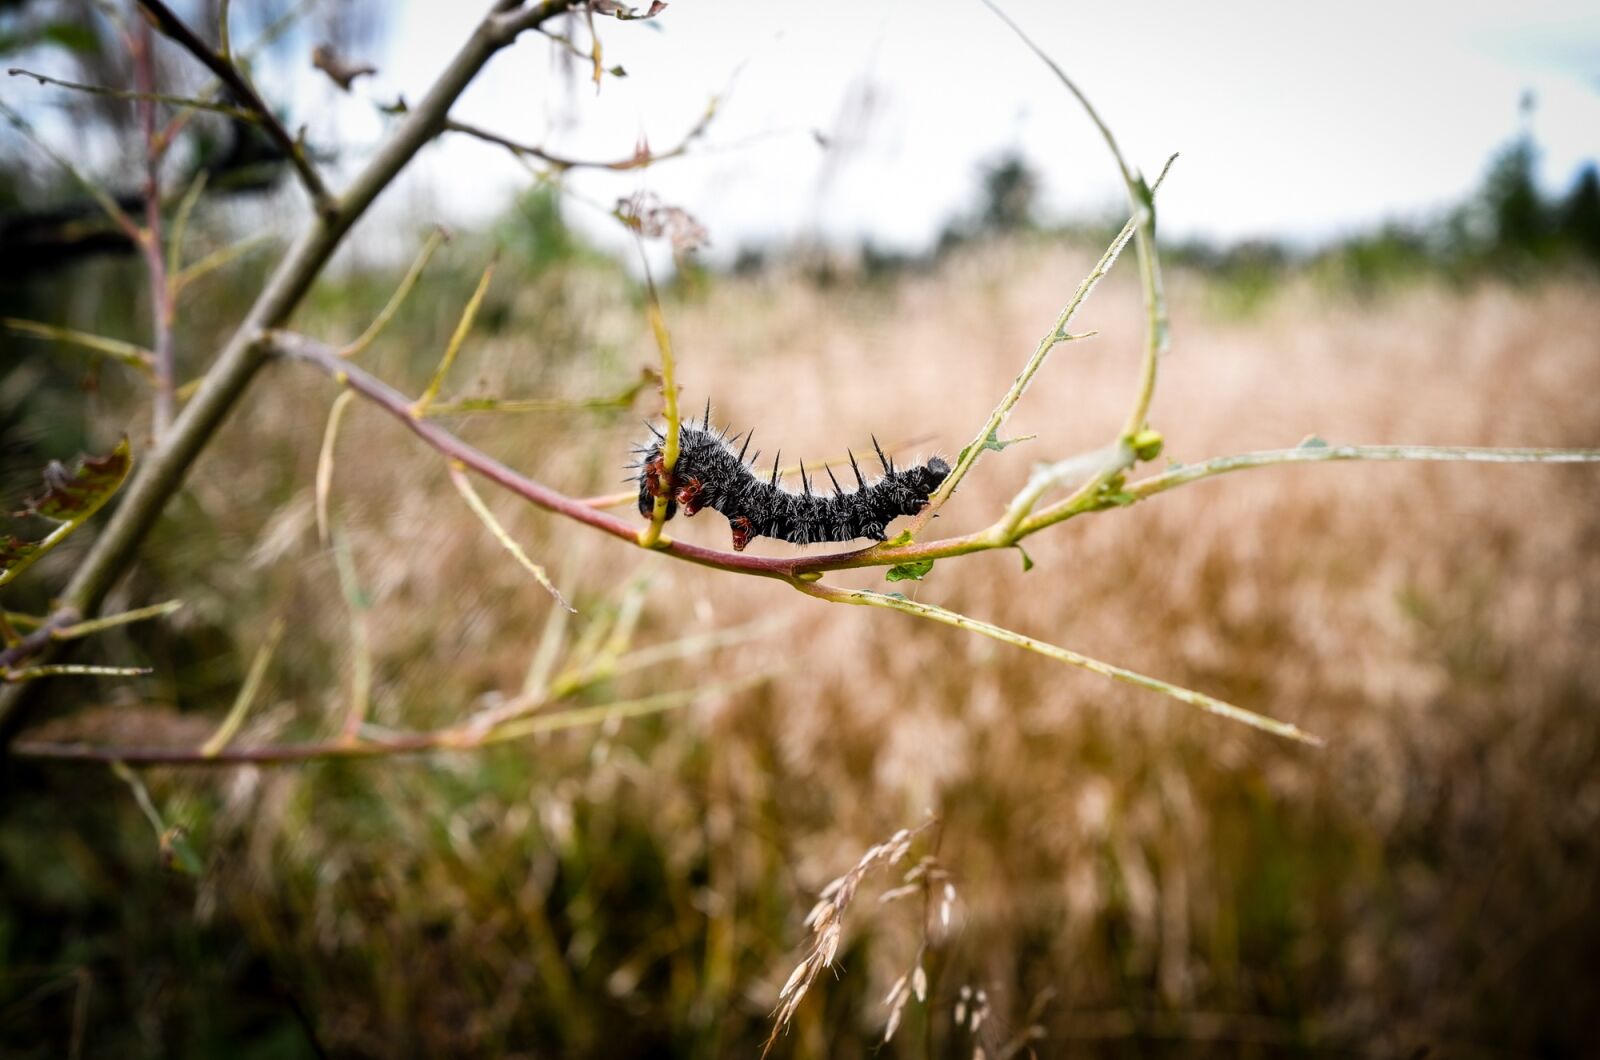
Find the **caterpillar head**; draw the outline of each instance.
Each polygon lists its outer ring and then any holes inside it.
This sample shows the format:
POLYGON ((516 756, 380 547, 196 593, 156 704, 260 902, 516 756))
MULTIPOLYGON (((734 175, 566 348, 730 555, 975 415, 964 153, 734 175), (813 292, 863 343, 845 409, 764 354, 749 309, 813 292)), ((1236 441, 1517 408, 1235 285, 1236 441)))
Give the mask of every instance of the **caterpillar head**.
POLYGON ((942 458, 932 457, 927 464, 895 472, 893 476, 903 488, 900 492, 900 515, 915 515, 922 511, 931 496, 949 475, 950 466, 942 458))

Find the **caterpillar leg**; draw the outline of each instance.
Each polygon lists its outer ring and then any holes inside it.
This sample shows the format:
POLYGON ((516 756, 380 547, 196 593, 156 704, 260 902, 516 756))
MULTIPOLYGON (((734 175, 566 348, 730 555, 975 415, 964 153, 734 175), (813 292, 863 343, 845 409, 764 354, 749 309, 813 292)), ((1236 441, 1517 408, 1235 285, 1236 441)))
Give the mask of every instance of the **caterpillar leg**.
POLYGON ((644 464, 639 476, 639 487, 638 508, 641 515, 647 518, 651 516, 657 500, 663 498, 667 500, 666 518, 671 519, 676 513, 678 505, 672 489, 663 487, 661 481, 665 471, 663 463, 659 455, 644 464))
POLYGON ((699 478, 691 478, 677 490, 676 499, 686 516, 694 516, 703 506, 701 496, 703 492, 703 484, 699 478))
POLYGON ((741 516, 730 520, 730 526, 732 533, 732 547, 737 552, 743 551, 755 534, 753 525, 748 518, 741 516))
POLYGON ((666 473, 663 461, 659 455, 645 465, 641 483, 649 494, 655 498, 666 496, 668 491, 662 488, 662 479, 666 473))

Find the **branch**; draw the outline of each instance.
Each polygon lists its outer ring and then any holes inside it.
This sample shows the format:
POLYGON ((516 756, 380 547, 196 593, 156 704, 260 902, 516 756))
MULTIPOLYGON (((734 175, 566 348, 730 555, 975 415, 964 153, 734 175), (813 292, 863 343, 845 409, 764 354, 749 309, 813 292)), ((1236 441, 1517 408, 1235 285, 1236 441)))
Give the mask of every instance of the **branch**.
POLYGON ((551 581, 543 566, 532 561, 485 504, 472 485, 461 465, 453 465, 450 469, 451 478, 458 491, 474 513, 503 547, 507 550, 520 565, 530 572, 563 609, 576 614, 576 611, 551 581))
POLYGON ((0 100, 0 112, 12 126, 84 188, 108 218, 133 244, 138 245, 142 239, 141 229, 129 216, 110 194, 75 167, 69 160, 51 148, 22 116, 4 102, 0 100))
MULTIPOLYGON (((630 408, 640 393, 653 383, 659 381, 659 377, 654 371, 646 369, 638 380, 614 394, 579 399, 559 398, 502 399, 489 397, 465 398, 452 402, 430 404, 426 414, 431 417, 483 413, 509 414, 620 410, 630 408)), ((624 499, 637 497, 637 491, 624 495, 624 499)))
POLYGON ((349 743, 358 742, 360 731, 370 711, 372 672, 370 645, 364 613, 368 606, 360 588, 349 543, 343 534, 335 530, 333 534, 333 553, 339 585, 349 613, 351 640, 351 683, 350 704, 343 724, 341 742, 349 743))
POLYGON ((947 501, 961 481, 986 451, 1003 449, 1010 441, 1000 441, 998 433, 1045 361, 1059 343, 1089 336, 1068 334, 1067 326, 1100 281, 1108 272, 1133 235, 1138 223, 1131 218, 1112 241, 1091 272, 1085 277, 1052 326, 979 432, 960 453, 954 467, 931 499, 927 509, 914 527, 920 527, 947 501))
POLYGON ((495 271, 497 263, 492 257, 486 266, 474 291, 465 307, 436 371, 423 393, 412 406, 412 415, 419 417, 426 415, 429 407, 437 396, 447 374, 472 327, 495 271))
POLYGON ((267 136, 293 165, 319 213, 331 217, 337 208, 333 197, 310 161, 302 145, 294 140, 238 67, 226 56, 215 51, 197 35, 160 0, 137 0, 139 7, 155 27, 205 65, 258 119, 267 136))
POLYGON ((135 369, 148 377, 153 371, 154 355, 150 350, 129 342, 39 322, 14 318, 0 318, 0 324, 12 331, 38 338, 52 340, 79 346, 111 357, 135 369))
MULTIPOLYGON (((287 8, 281 16, 263 29, 240 54, 231 48, 231 36, 228 26, 228 0, 222 0, 219 29, 219 38, 222 56, 236 67, 240 58, 247 62, 253 59, 267 47, 275 42, 304 14, 316 4, 318 0, 301 0, 287 8)), ((218 80, 214 78, 197 92, 199 99, 182 101, 183 109, 168 122, 160 134, 165 142, 173 142, 197 110, 226 87, 218 80)), ((244 119, 256 124, 257 114, 246 112, 249 116, 244 119)))
POLYGON ((1315 746, 1322 746, 1322 741, 1290 724, 1274 720, 1195 691, 1107 663, 934 605, 869 591, 843 589, 816 584, 802 586, 802 592, 830 602, 871 606, 894 610, 986 636, 1119 681, 1159 692, 1192 706, 1275 735, 1315 746))
POLYGON ((162 103, 174 106, 192 108, 222 114, 234 119, 252 124, 259 124, 259 116, 253 112, 239 107, 200 98, 180 96, 145 90, 126 90, 61 79, 23 68, 7 68, 7 75, 31 78, 40 85, 49 85, 98 96, 126 101, 162 103))
POLYGON ((1357 445, 1353 446, 1304 445, 1293 449, 1268 450, 1211 459, 1196 464, 1181 466, 1125 486, 1116 497, 1070 498, 1040 512, 1024 522, 1019 536, 1025 536, 1085 512, 1125 506, 1187 484, 1236 471, 1282 464, 1358 461, 1393 462, 1574 463, 1600 463, 1600 449, 1448 447, 1404 445, 1386 446, 1357 445))
MULTIPOLYGON (((1147 315, 1147 340, 1136 399, 1122 432, 1123 439, 1130 439, 1144 428, 1149 405, 1153 396, 1158 358, 1168 350, 1168 328, 1158 258, 1154 238, 1154 187, 1146 185, 1143 177, 1128 165, 1110 129, 1078 86, 1054 60, 1041 48, 992 0, 982 0, 1052 72, 1082 107, 1103 138, 1122 178, 1137 226, 1136 243, 1147 315)), ((1177 155, 1169 157, 1162 171, 1162 178, 1177 155)))
POLYGON ((274 238, 271 233, 258 233, 219 248, 170 276, 170 287, 174 297, 194 282, 215 270, 270 243, 274 238))
POLYGON ((641 717, 687 705, 704 696, 729 693, 768 679, 763 674, 733 682, 674 691, 589 707, 580 707, 524 719, 479 735, 456 728, 401 734, 382 740, 294 743, 222 748, 208 754, 205 748, 99 746, 76 742, 20 740, 13 745, 12 752, 21 757, 71 762, 107 764, 117 762, 130 766, 225 767, 246 764, 264 765, 338 759, 365 759, 436 752, 469 750, 539 734, 602 724, 613 719, 641 717))
POLYGON ((421 250, 390 299, 377 316, 363 333, 340 351, 342 356, 354 357, 370 346, 387 326, 411 292, 426 266, 441 244, 450 238, 449 233, 442 227, 435 227, 426 240, 421 250))
POLYGON ((719 100, 713 97, 702 116, 675 146, 665 151, 652 151, 642 142, 629 157, 612 160, 582 160, 556 154, 540 146, 521 143, 481 127, 452 119, 446 120, 445 131, 465 135, 505 149, 518 157, 535 159, 548 163, 558 172, 576 169, 601 169, 618 172, 646 169, 653 165, 686 155, 694 143, 705 134, 717 112, 719 100))
MULTIPOLYGON (((94 611, 128 565, 188 471, 267 358, 257 344, 263 330, 281 326, 295 310, 352 225, 427 143, 437 135, 452 105, 490 59, 514 40, 517 34, 567 10, 574 0, 544 0, 513 10, 497 1, 424 95, 352 181, 331 212, 317 214, 284 255, 190 401, 184 405, 161 449, 150 455, 126 489, 117 508, 76 569, 62 597, 85 613, 94 611)), ((25 700, 16 690, 0 689, 0 748, 9 742, 26 717, 25 700)), ((16 123, 22 119, 0 102, 0 111, 16 123)))
POLYGON ((145 205, 145 225, 138 244, 146 266, 151 318, 154 373, 154 392, 152 408, 152 435, 157 445, 168 430, 174 413, 176 382, 172 326, 175 308, 175 288, 169 282, 162 242, 161 194, 159 172, 165 148, 157 133, 154 101, 155 75, 152 32, 146 21, 128 38, 136 84, 142 97, 137 104, 145 151, 143 196, 145 205))
POLYGON ((316 525, 318 529, 318 539, 325 549, 330 543, 330 525, 328 517, 328 502, 331 490, 334 468, 335 448, 344 412, 355 396, 351 391, 345 390, 337 397, 331 407, 318 457, 314 489, 316 525))
POLYGON ((662 533, 672 495, 674 470, 679 454, 681 428, 678 404, 678 390, 675 380, 675 361, 673 348, 647 258, 640 242, 639 249, 646 285, 646 308, 650 324, 660 353, 661 381, 665 422, 658 486, 659 491, 655 497, 649 525, 638 534, 638 542, 643 548, 655 548, 663 539, 662 533))
POLYGON ((226 748, 243 724, 264 680, 267 669, 285 630, 285 624, 280 617, 271 624, 267 637, 256 653, 249 670, 230 710, 217 730, 200 748, 200 753, 207 757, 215 757, 226 748))

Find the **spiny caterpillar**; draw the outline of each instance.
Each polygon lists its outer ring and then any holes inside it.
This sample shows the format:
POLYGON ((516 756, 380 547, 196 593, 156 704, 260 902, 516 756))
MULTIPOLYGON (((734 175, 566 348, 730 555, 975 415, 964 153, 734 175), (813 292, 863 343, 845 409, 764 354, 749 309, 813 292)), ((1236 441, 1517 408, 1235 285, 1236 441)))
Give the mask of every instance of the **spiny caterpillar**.
POLYGON ((826 464, 823 468, 833 485, 833 496, 815 495, 802 463, 800 470, 803 493, 791 493, 779 484, 779 459, 775 457, 770 477, 764 481, 752 473, 758 454, 745 463, 753 431, 745 432, 737 455, 731 446, 742 437, 711 429, 709 403, 702 424, 680 423, 679 452, 669 491, 663 491, 662 430, 648 424, 656 440, 634 450, 639 455, 638 500, 639 513, 649 518, 657 496, 667 496, 666 518, 672 518, 680 506, 687 517, 706 507, 717 510, 729 518, 734 551, 742 551, 753 538, 765 536, 803 545, 820 542, 840 542, 863 538, 884 541, 886 527, 895 517, 919 514, 950 471, 948 464, 935 456, 925 465, 897 470, 874 438, 873 443, 885 471, 884 477, 868 484, 851 453, 849 458, 859 489, 846 494, 826 464))

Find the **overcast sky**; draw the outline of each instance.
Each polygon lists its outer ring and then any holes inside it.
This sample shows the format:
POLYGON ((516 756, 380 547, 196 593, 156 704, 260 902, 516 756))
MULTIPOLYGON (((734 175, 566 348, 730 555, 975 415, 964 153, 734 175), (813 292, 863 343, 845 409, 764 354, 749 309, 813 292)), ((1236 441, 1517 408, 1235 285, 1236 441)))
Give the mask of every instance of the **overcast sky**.
MULTIPOLYGON (((627 78, 606 78, 598 94, 537 34, 500 57, 457 106, 455 116, 579 157, 625 157, 640 136, 659 149, 673 146, 715 95, 724 95, 721 112, 695 155, 632 175, 576 174, 571 185, 580 196, 607 205, 639 189, 652 190, 702 219, 722 257, 743 246, 805 238, 873 242, 907 251, 927 247, 954 213, 975 207, 979 164, 1009 150, 1023 153, 1042 176, 1045 208, 1056 216, 1111 213, 1121 198, 1113 167, 1085 117, 1042 64, 977 0, 769 3, 734 0, 677 0, 653 23, 598 20, 606 65, 622 64, 627 78)), ((1161 199, 1164 230, 1178 236, 1315 240, 1389 218, 1422 216, 1460 200, 1480 180, 1488 155, 1519 128, 1519 99, 1530 90, 1539 102, 1532 119, 1547 186, 1564 189, 1582 162, 1600 156, 1600 4, 1588 2, 1282 4, 1265 0, 1221 4, 1087 3, 1008 0, 1007 11, 1077 80, 1113 128, 1131 162, 1153 172, 1170 151, 1182 153, 1161 199)), ((454 136, 429 150, 405 189, 384 205, 391 220, 430 210, 457 224, 488 218, 529 182, 528 174, 497 149, 454 136)), ((482 0, 414 0, 397 4, 371 58, 382 73, 357 83, 367 100, 420 95, 481 13, 482 0)), ((369 101, 343 98, 324 82, 305 80, 295 101, 317 131, 365 142, 382 131, 369 101)), ((571 220, 611 240, 616 227, 585 206, 571 206, 571 220)))

